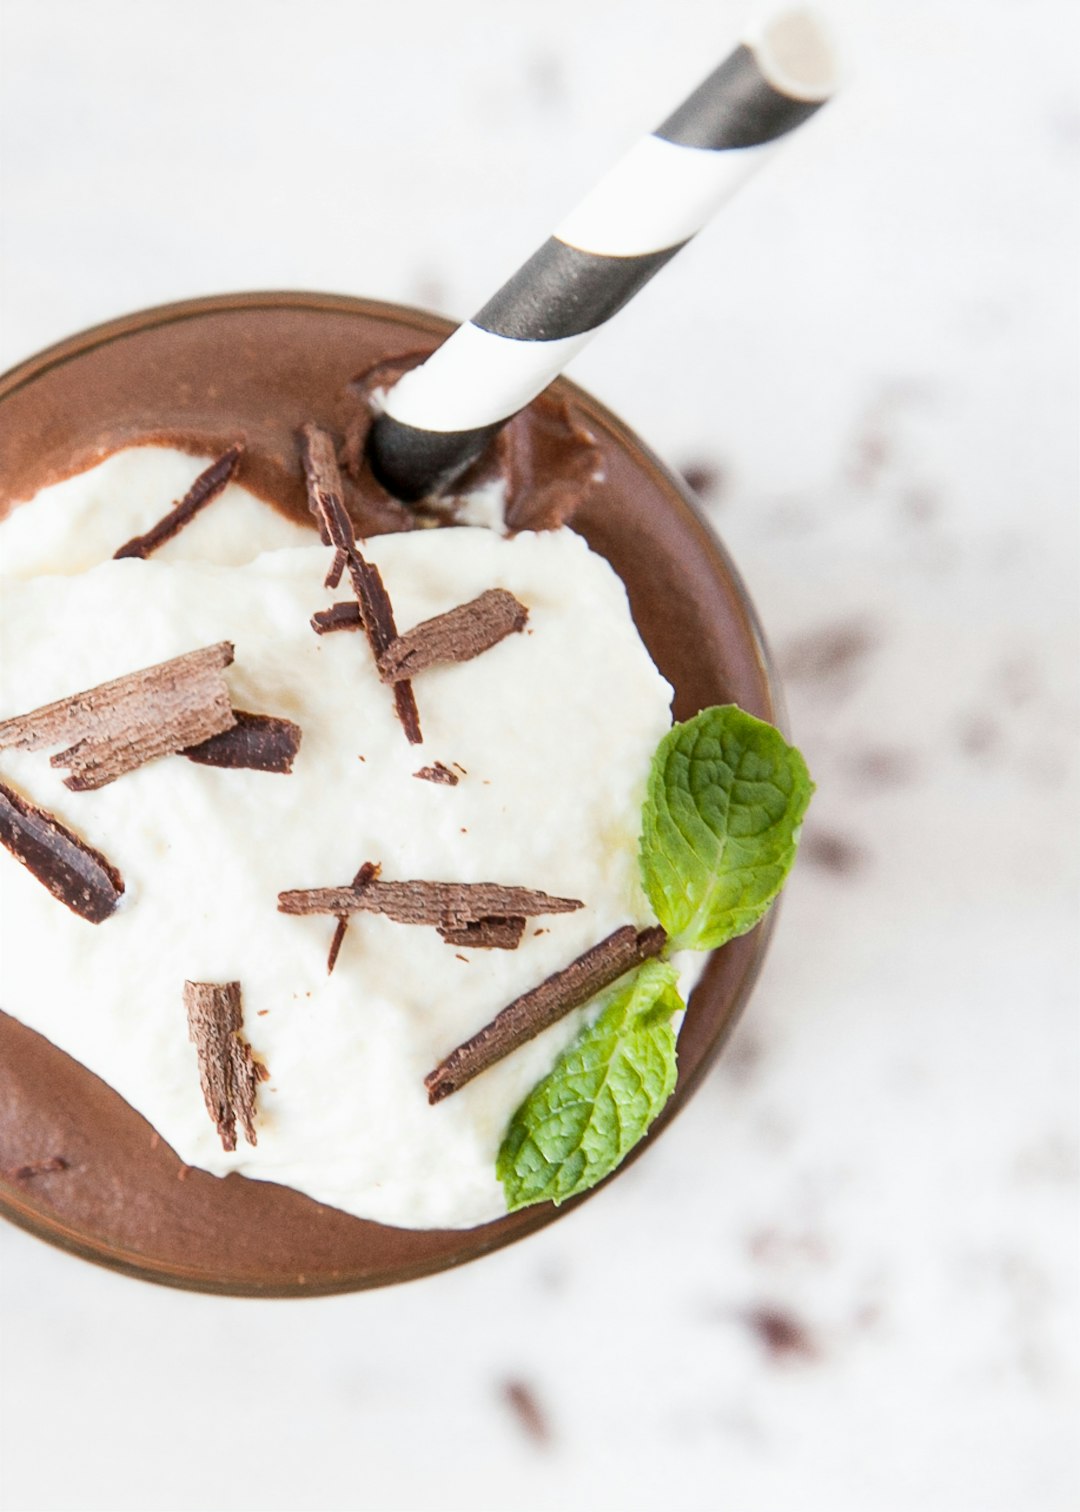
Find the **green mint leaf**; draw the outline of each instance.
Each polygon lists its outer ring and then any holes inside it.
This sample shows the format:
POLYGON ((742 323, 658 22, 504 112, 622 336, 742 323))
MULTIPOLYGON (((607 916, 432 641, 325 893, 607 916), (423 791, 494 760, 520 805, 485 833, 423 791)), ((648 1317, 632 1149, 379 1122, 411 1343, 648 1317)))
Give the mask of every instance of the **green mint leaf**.
POLYGON ((643 815, 640 857, 643 886, 660 922, 670 935, 672 948, 713 949, 755 926, 781 888, 795 857, 799 828, 814 788, 802 756, 775 728, 732 705, 709 708, 667 733, 654 756, 643 815))
POLYGON ((617 1167, 631 1148, 641 1139, 673 1091, 676 1078, 675 1037, 671 1021, 673 1013, 684 1006, 677 991, 677 973, 666 963, 651 961, 639 968, 628 982, 611 993, 597 1019, 582 1032, 515 1112, 496 1161, 496 1173, 503 1185, 509 1212, 548 1199, 557 1205, 592 1187, 617 1167))

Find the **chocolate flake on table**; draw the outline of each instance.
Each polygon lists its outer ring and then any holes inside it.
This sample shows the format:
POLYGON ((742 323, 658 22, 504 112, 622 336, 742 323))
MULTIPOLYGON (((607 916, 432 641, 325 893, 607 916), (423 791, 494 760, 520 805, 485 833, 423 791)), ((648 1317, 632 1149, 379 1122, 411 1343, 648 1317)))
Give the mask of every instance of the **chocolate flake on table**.
POLYGON ((518 948, 526 926, 525 916, 493 916, 474 921, 462 926, 438 926, 438 933, 447 944, 471 948, 502 949, 513 950, 518 948))
POLYGON ((451 883, 420 880, 400 881, 371 880, 340 888, 321 888, 280 892, 279 911, 291 915, 339 915, 361 912, 381 914, 399 923, 432 926, 453 930, 491 918, 506 919, 577 911, 585 905, 580 900, 553 896, 537 890, 491 883, 451 883))
POLYGON ((177 535, 196 515, 222 492, 233 476, 244 451, 243 442, 232 446, 198 476, 184 497, 146 533, 132 538, 114 553, 114 559, 145 558, 160 546, 177 535))
POLYGON ((158 757, 182 751, 230 728, 236 723, 222 670, 233 661, 234 648, 230 642, 222 642, 130 674, 0 723, 0 745, 33 750, 72 739, 75 743, 51 758, 51 765, 71 769, 64 785, 77 792, 98 788, 158 757))
POLYGON ((359 605, 353 601, 335 602, 330 608, 316 612, 311 618, 310 624, 317 634, 325 634, 340 630, 359 630, 363 628, 363 620, 359 605))
POLYGON ((455 1092, 643 962, 659 954, 668 938, 660 926, 640 931, 629 925, 623 926, 563 969, 510 1003, 493 1020, 470 1039, 455 1049, 424 1079, 431 1105, 455 1092))
MULTIPOLYGON (((352 524, 343 504, 343 487, 332 440, 326 432, 309 423, 301 430, 303 463, 308 488, 309 506, 329 544, 336 548, 335 566, 343 555, 359 605, 364 627, 376 663, 397 636, 392 605, 377 567, 365 559, 358 549, 352 524)), ((410 744, 423 743, 418 711, 410 682, 403 680, 394 684, 395 709, 410 744)))
POLYGON ((70 831, 52 815, 29 802, 0 782, 0 841, 55 898, 88 922, 99 924, 114 914, 126 886, 119 873, 104 856, 70 831))
POLYGON ((471 601, 425 621, 393 640, 378 660, 379 675, 384 682, 395 683, 439 664, 464 662, 477 657, 511 634, 522 630, 528 618, 528 609, 504 588, 488 589, 471 601))
POLYGON ((460 780, 457 774, 440 761, 436 761, 433 765, 423 767, 412 775, 416 778, 437 784, 456 786, 460 780))
POLYGON ((300 727, 288 719, 233 709, 236 723, 230 728, 180 752, 189 759, 200 764, 222 768, 249 769, 270 773, 290 774, 303 735, 300 727))
MULTIPOLYGON (((346 934, 350 915, 344 913, 338 915, 337 923, 329 951, 327 965, 327 975, 332 974, 346 934)), ((352 887, 363 887, 378 875, 380 868, 375 863, 365 862, 354 876, 352 887)))
POLYGON ((200 1082, 208 1112, 215 1124, 225 1151, 235 1151, 237 1143, 236 1125, 239 1119, 249 1145, 258 1144, 254 1121, 257 1085, 268 1078, 268 1069, 255 1059, 251 1047, 241 1036, 243 1018, 240 982, 208 983, 185 981, 183 991, 190 1040, 195 1044, 198 1058, 200 1082))

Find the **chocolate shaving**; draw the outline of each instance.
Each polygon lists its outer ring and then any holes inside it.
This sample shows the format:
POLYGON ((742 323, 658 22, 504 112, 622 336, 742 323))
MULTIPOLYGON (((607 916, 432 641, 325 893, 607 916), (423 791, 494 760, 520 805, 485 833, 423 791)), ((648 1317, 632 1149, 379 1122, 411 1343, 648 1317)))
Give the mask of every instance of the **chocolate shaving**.
POLYGON ((477 657, 511 634, 522 630, 528 618, 528 609, 505 589, 489 589, 470 602, 427 620, 393 640, 378 660, 379 675, 384 682, 395 683, 438 664, 464 662, 477 657))
POLYGON ((437 761, 432 765, 423 767, 412 775, 416 778, 438 784, 456 786, 460 780, 457 774, 444 765, 441 761, 437 761))
POLYGON ((73 739, 75 743, 51 758, 53 767, 67 766, 72 773, 64 782, 74 792, 99 788, 157 757, 185 750, 231 728, 236 723, 222 669, 233 661, 233 646, 226 641, 129 674, 0 724, 0 745, 32 750, 73 739))
POLYGON ((145 558, 160 546, 177 535, 194 517, 223 491, 235 472, 244 450, 244 443, 236 443, 198 476, 185 496, 146 533, 132 538, 114 553, 114 559, 145 558))
POLYGON ((450 883, 419 880, 386 882, 373 880, 348 887, 287 891, 279 894, 279 912, 292 915, 330 914, 339 916, 359 912, 382 914, 399 923, 434 926, 455 929, 490 918, 526 917, 575 911, 585 906, 580 900, 552 896, 537 890, 491 883, 450 883))
POLYGON ((250 1045, 241 1038, 242 1018, 241 988, 237 981, 219 984, 185 981, 183 993, 188 1020, 189 1039, 195 1044, 198 1058, 200 1082, 208 1112, 214 1121, 224 1149, 233 1152, 237 1146, 236 1127, 239 1118, 249 1145, 258 1144, 254 1121, 257 1086, 269 1076, 267 1068, 255 1059, 250 1045))
POLYGON ((79 916, 94 924, 101 923, 115 912, 126 886, 119 873, 105 857, 61 824, 54 816, 23 799, 4 784, 0 782, 0 841, 54 897, 79 916))
POLYGON ((329 589, 336 589, 340 584, 347 562, 347 557, 344 551, 340 549, 335 549, 333 560, 324 580, 324 586, 329 589))
POLYGON ((183 750, 181 754, 199 764, 223 768, 250 769, 270 773, 289 774, 300 746, 302 732, 299 726, 284 718, 234 709, 235 725, 198 744, 183 750))
MULTIPOLYGON (((340 914, 338 919, 328 956, 327 967, 327 975, 332 974, 346 934, 349 918, 348 914, 340 914)), ((353 880, 353 887, 362 887, 377 876, 380 868, 375 863, 365 862, 358 871, 353 880)))
POLYGON ((455 1049, 425 1079, 430 1104, 435 1104, 456 1091, 649 958, 658 955, 668 938, 663 928, 655 927, 640 932, 628 924, 617 930, 563 969, 509 1004, 491 1022, 470 1039, 455 1049))
MULTIPOLYGON (((308 489, 309 506, 319 523, 325 542, 335 547, 335 570, 343 554, 359 605, 364 627, 376 664, 397 635, 392 606, 378 569, 364 558, 357 547, 352 523, 344 507, 342 482, 332 441, 328 434, 309 423, 302 428, 303 460, 308 489)), ((408 740, 413 744, 423 743, 419 716, 410 682, 403 680, 394 684, 395 708, 408 740)), ((328 578, 328 587, 337 585, 328 578)))
POLYGON ((363 628, 363 621, 359 605, 354 602, 346 601, 333 604, 329 609, 318 611, 311 617, 311 624, 316 633, 320 635, 340 630, 358 630, 363 628))
POLYGON ((486 917, 463 926, 449 927, 443 926, 438 928, 438 933, 447 944, 476 948, 517 949, 526 928, 525 916, 506 917, 486 917))

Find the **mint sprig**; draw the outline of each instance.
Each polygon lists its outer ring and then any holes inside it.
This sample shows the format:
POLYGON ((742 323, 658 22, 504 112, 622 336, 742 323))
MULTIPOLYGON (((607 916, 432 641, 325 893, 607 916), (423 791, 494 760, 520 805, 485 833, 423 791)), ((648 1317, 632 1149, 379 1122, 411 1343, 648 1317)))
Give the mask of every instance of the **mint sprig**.
MULTIPOLYGON (((814 788, 802 756, 774 727, 731 705, 710 708, 667 732, 653 758, 643 812, 639 857, 644 890, 669 939, 667 950, 711 950, 748 931, 760 920, 782 887, 795 856, 800 827, 814 788)), ((587 1190, 615 1169, 650 1126, 676 1085, 676 1052, 672 1016, 682 1005, 673 968, 660 960, 642 966, 607 998, 595 1022, 580 1035, 514 1114, 495 1165, 510 1211, 541 1201, 560 1203, 587 1190)))
POLYGON ((557 1205, 595 1185, 617 1167, 631 1148, 639 1141, 670 1096, 676 1081, 676 1057, 672 1015, 684 1006, 677 990, 677 973, 666 963, 652 961, 639 968, 625 985, 615 990, 593 1024, 585 1028, 515 1113, 496 1160, 496 1174, 503 1183, 509 1212, 548 1199, 557 1205))
POLYGON ((668 732, 654 756, 644 808, 640 853, 641 874, 647 896, 674 949, 711 950, 748 931, 760 920, 783 885, 794 859, 800 826, 814 788, 804 760, 774 727, 731 705, 710 708, 668 732))

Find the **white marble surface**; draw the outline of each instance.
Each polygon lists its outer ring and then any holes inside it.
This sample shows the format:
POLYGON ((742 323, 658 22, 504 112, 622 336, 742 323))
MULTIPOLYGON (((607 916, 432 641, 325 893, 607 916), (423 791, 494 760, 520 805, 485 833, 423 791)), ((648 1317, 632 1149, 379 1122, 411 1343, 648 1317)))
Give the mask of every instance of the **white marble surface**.
MULTIPOLYGON (((845 95, 577 361, 573 372, 678 466, 711 472, 708 507, 749 581, 787 675, 792 721, 820 788, 767 973, 728 1054, 676 1127, 608 1192, 544 1234, 467 1270, 390 1292, 294 1304, 219 1301, 146 1287, 73 1260, 6 1226, 0 1236, 0 1497, 7 1512, 212 1512, 730 1508, 754 1512, 1066 1512, 1080 1495, 1069 1432, 1076 1403, 1076 326, 1077 12, 1073 0, 831 0, 852 73, 845 95), (684 369, 655 386, 652 364, 674 354, 684 369)), ((3 240, 0 364, 115 313, 195 293, 288 285, 375 294, 469 315, 625 143, 655 122, 731 40, 748 13, 733 0, 357 4, 323 0, 5 0, 0 50, 3 240)))

